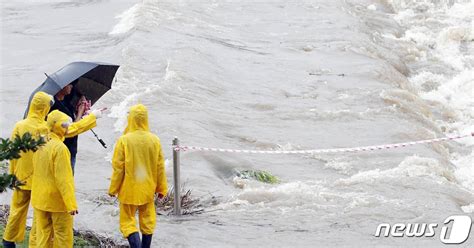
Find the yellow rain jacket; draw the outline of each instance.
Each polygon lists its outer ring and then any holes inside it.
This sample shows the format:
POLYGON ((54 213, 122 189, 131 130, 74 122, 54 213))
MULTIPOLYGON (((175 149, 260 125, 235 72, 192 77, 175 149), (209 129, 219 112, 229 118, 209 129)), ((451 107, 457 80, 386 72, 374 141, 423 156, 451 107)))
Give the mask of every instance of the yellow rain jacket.
MULTIPOLYGON (((17 122, 12 133, 11 139, 15 139, 16 135, 22 136, 28 131, 36 140, 42 136, 46 137, 48 130, 45 119, 50 109, 53 97, 43 92, 37 92, 33 97, 30 104, 27 116, 24 120, 17 122)), ((9 173, 14 175, 25 184, 19 187, 24 190, 31 190, 31 181, 33 173, 33 167, 32 162, 34 151, 29 151, 27 152, 20 152, 21 157, 10 161, 9 173)), ((68 129, 68 133, 64 136, 67 138, 76 136, 96 126, 96 119, 95 115, 91 114, 79 121, 71 124, 68 129)))
MULTIPOLYGON (((10 161, 9 173, 14 175, 25 184, 19 187, 22 190, 14 190, 12 199, 10 213, 3 237, 5 240, 13 242, 21 242, 24 238, 27 215, 30 202, 34 167, 33 163, 34 151, 20 152, 21 157, 10 161)), ((31 134, 34 139, 38 139, 42 136, 46 138, 49 132, 45 118, 49 111, 53 101, 53 97, 43 92, 36 92, 30 103, 28 112, 26 118, 16 123, 13 130, 11 138, 14 139, 17 135, 21 137, 27 132, 31 134)), ((96 126, 96 117, 92 114, 70 125, 66 137, 73 137, 96 126)), ((34 247, 36 240, 35 226, 33 226, 30 236, 30 247, 34 247)))
POLYGON ((143 205, 154 201, 154 193, 167 194, 167 183, 164 162, 164 157, 159 138, 154 134, 149 131, 148 120, 148 112, 144 105, 139 104, 131 107, 128 117, 128 125, 123 135, 118 140, 116 144, 112 161, 113 171, 109 190, 109 194, 118 196, 121 204, 143 205))
MULTIPOLYGON (((46 137, 48 133, 48 129, 46 125, 45 118, 49 111, 53 97, 43 92, 37 92, 32 98, 27 116, 24 120, 17 122, 13 130, 11 138, 14 139, 16 135, 22 136, 27 132, 29 132, 35 140, 42 136, 46 137)), ((9 170, 10 174, 14 174, 18 179, 25 184, 19 187, 24 190, 31 190, 31 186, 33 171, 32 160, 34 152, 32 150, 27 152, 20 152, 21 157, 10 161, 10 166, 9 170)))
POLYGON ((63 142, 66 133, 66 129, 61 125, 71 121, 70 117, 60 111, 54 110, 48 116, 47 124, 50 131, 47 144, 39 149, 34 155, 33 160, 35 171, 33 176, 32 191, 32 204, 35 209, 50 212, 69 212, 77 209, 77 205, 74 190, 74 182, 70 160, 70 154, 63 142))
POLYGON ((70 138, 76 136, 89 130, 95 127, 96 125, 96 116, 93 114, 89 114, 81 119, 80 121, 74 122, 68 127, 67 132, 64 137, 65 138, 70 138))

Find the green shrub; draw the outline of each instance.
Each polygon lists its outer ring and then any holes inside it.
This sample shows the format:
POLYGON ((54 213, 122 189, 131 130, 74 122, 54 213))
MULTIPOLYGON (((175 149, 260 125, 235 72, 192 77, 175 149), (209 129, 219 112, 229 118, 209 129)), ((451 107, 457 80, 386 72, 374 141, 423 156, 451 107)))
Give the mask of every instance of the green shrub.
POLYGON ((244 179, 254 179, 261 182, 271 184, 275 184, 280 182, 279 178, 266 171, 260 170, 243 170, 237 172, 237 176, 244 179))

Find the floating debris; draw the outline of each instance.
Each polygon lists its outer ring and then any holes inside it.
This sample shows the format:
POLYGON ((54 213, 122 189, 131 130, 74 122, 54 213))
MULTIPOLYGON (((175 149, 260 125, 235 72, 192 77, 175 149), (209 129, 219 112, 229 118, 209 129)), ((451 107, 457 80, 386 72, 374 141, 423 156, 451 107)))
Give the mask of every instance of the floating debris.
MULTIPOLYGON (((181 205, 182 215, 191 215, 200 214, 205 212, 205 207, 211 205, 217 204, 217 198, 211 195, 210 195, 209 199, 203 200, 203 197, 197 198, 192 195, 191 190, 185 188, 185 185, 183 184, 180 189, 181 193, 181 205)), ((165 197, 161 199, 155 199, 156 211, 158 215, 172 215, 174 208, 174 199, 175 193, 174 187, 171 187, 165 197)))
POLYGON ((261 182, 271 184, 275 184, 280 182, 279 178, 266 171, 260 170, 243 170, 241 171, 237 171, 237 177, 241 178, 242 179, 254 179, 261 182))

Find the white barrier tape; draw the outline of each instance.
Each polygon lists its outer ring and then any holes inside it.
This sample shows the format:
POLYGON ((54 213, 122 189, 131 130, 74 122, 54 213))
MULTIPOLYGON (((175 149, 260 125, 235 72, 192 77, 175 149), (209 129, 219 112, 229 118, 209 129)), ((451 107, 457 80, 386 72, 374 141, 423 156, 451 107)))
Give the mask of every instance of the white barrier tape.
POLYGON ((424 144, 459 139, 471 136, 474 136, 474 132, 469 134, 447 137, 424 140, 409 142, 402 143, 388 144, 373 146, 368 146, 348 148, 321 149, 307 150, 280 151, 272 150, 241 150, 231 149, 211 148, 191 146, 173 146, 174 150, 179 151, 186 151, 190 150, 203 151, 217 152, 238 153, 261 154, 304 154, 327 153, 336 153, 355 152, 370 151, 396 148, 405 147, 411 146, 419 144, 424 144))

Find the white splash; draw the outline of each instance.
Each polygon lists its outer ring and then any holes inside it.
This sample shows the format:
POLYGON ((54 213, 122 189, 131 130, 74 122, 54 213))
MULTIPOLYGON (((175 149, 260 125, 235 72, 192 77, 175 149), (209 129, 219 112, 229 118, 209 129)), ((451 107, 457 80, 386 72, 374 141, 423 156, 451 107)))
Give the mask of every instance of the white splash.
POLYGON ((116 17, 120 19, 119 23, 117 23, 109 33, 109 35, 120 35, 128 32, 135 28, 137 18, 138 18, 140 13, 140 9, 142 8, 143 3, 137 3, 129 9, 122 13, 116 17))
POLYGON ((376 169, 357 173, 349 178, 336 181, 336 184, 349 185, 364 183, 364 184, 376 182, 380 180, 386 180, 388 177, 396 180, 400 180, 405 177, 428 177, 440 182, 452 181, 454 177, 450 171, 439 164, 438 160, 431 158, 426 158, 415 156, 405 158, 396 168, 384 170, 376 169))

